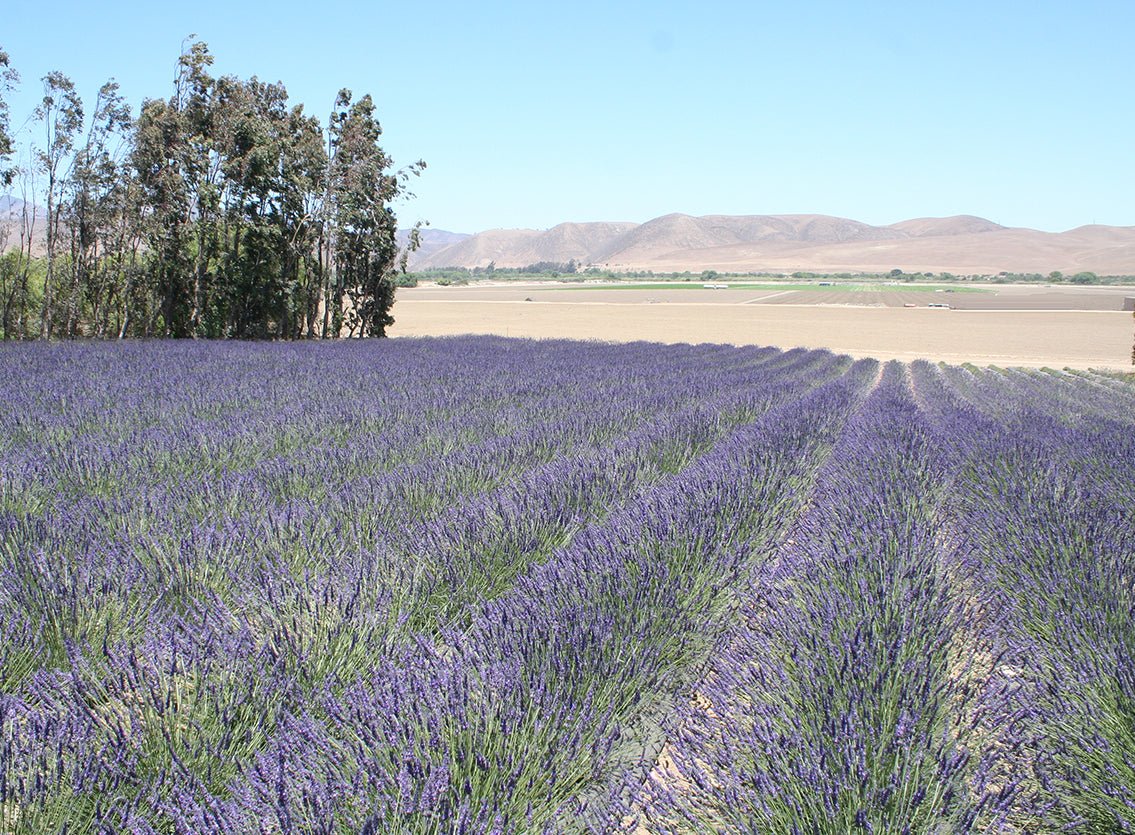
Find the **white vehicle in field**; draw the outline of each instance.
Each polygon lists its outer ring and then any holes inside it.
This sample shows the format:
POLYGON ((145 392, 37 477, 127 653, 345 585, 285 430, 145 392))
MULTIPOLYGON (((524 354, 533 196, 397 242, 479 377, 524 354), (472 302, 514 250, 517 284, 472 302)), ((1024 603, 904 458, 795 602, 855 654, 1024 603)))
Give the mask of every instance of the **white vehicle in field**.
POLYGON ((930 303, 926 306, 930 308, 943 309, 952 309, 950 304, 946 303, 930 303))

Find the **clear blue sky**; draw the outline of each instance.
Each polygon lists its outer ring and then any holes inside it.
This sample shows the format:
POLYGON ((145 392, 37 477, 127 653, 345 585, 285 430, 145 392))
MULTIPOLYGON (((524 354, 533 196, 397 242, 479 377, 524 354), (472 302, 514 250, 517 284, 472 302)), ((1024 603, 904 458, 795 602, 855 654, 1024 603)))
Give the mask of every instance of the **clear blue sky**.
POLYGON ((14 126, 19 127, 41 94, 40 77, 55 68, 73 77, 88 102, 106 77, 115 76, 130 101, 169 96, 180 44, 190 32, 207 42, 216 58, 215 72, 284 82, 293 101, 322 116, 341 86, 375 96, 385 131, 385 147, 401 165, 423 157, 429 167, 398 214, 404 224, 423 218, 436 228, 470 232, 499 227, 546 228, 561 221, 644 220, 669 212, 738 214, 816 212, 884 224, 913 217, 972 213, 1008 225, 1059 231, 1088 223, 1135 225, 1135 1, 1037 0, 738 2, 490 2, 372 3, 311 0, 104 3, 63 1, 48 4, 14 3, 1 16, 0 41, 24 79, 11 101, 14 126))

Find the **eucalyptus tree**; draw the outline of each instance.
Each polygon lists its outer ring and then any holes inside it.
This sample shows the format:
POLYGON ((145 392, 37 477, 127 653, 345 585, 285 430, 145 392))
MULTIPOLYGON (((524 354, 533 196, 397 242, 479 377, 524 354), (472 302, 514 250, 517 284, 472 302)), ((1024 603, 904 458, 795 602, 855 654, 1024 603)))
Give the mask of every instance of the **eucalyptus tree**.
MULTIPOLYGON (((113 80, 100 88, 89 122, 71 80, 55 71, 44 78, 44 97, 34 114, 47 139, 28 174, 43 175, 47 201, 46 272, 41 305, 37 280, 29 293, 25 268, 22 293, 6 293, 4 304, 4 334, 124 336, 302 338, 385 335, 394 298, 394 273, 400 266, 393 201, 406 194, 405 183, 425 166, 420 162, 396 172, 381 145, 382 131, 370 95, 355 101, 348 90, 340 91, 328 128, 290 102, 284 84, 212 74, 213 58, 204 42, 192 42, 180 54, 171 96, 143 101, 136 122, 113 80)), ((8 152, 6 109, 0 111, 1 151, 8 152)), ((0 105, 15 76, 0 73, 0 105)), ((0 51, 0 68, 7 68, 7 56, 0 51)))
POLYGON ((106 331, 106 306, 113 294, 112 282, 122 273, 116 267, 121 263, 123 238, 119 233, 123 176, 120 156, 132 124, 129 107, 120 93, 118 84, 112 80, 104 84, 99 90, 84 142, 77 150, 71 170, 66 214, 71 242, 71 284, 65 305, 66 315, 64 332, 71 337, 79 334, 84 307, 89 309, 91 329, 100 334, 106 331))
POLYGON ((331 230, 332 262, 334 277, 327 300, 324 335, 338 336, 345 325, 350 336, 384 336, 386 328, 395 321, 389 312, 394 300, 394 275, 398 268, 399 247, 396 239, 397 223, 392 204, 403 192, 406 179, 418 173, 426 166, 420 161, 399 172, 390 172, 392 161, 379 144, 382 134, 372 98, 367 94, 354 103, 350 90, 342 89, 337 97, 329 128, 331 149, 329 219, 331 230))
POLYGON ((316 333, 324 278, 317 249, 323 196, 329 179, 328 158, 324 143, 324 134, 318 118, 306 115, 300 104, 289 111, 287 121, 280 126, 286 131, 287 141, 282 144, 281 171, 280 217, 283 223, 285 272, 289 277, 289 291, 292 300, 290 321, 283 335, 291 338, 314 337, 316 333))
POLYGON ((313 315, 311 277, 307 273, 315 237, 313 218, 309 210, 310 196, 321 189, 327 170, 319 122, 303 114, 302 107, 289 107, 284 85, 264 83, 254 77, 247 81, 229 78, 218 80, 218 108, 214 124, 225 139, 220 146, 225 183, 225 329, 227 335, 256 338, 301 336, 313 315))
POLYGON ((188 280, 190 288, 187 336, 209 336, 206 320, 216 280, 216 264, 223 244, 219 237, 224 184, 223 155, 217 140, 217 81, 207 72, 214 59, 203 42, 193 42, 179 59, 179 73, 172 102, 178 111, 182 131, 181 170, 189 203, 186 223, 191 225, 193 233, 191 252, 192 270, 188 280))
MULTIPOLYGON (((21 318, 14 309, 19 299, 22 262, 22 248, 20 253, 6 253, 9 234, 10 204, 5 209, 5 216, 0 222, 0 253, 0 329, 5 340, 12 338, 14 321, 21 318)), ((16 170, 10 166, 10 158, 14 149, 13 140, 10 134, 8 95, 13 89, 20 76, 11 68, 9 55, 0 46, 0 187, 6 188, 12 184, 16 170)))
POLYGON ((40 329, 35 313, 40 301, 37 297, 38 287, 33 285, 32 277, 33 267, 42 271, 42 259, 35 257, 35 248, 41 235, 38 229, 40 213, 33 200, 35 172, 34 166, 21 166, 14 169, 13 183, 18 181, 21 199, 18 212, 9 211, 7 232, 14 236, 16 245, 8 249, 0 263, 0 290, 3 294, 3 308, 0 317, 5 340, 34 338, 39 335, 40 329))
POLYGON ((174 94, 168 101, 149 99, 143 103, 135 132, 132 165, 137 173, 142 199, 149 212, 146 236, 154 288, 160 299, 161 335, 179 337, 198 335, 209 286, 208 265, 216 250, 216 216, 221 201, 217 181, 220 175, 219 158, 212 150, 211 114, 214 82, 207 70, 214 60, 203 43, 194 43, 180 56, 174 94))
POLYGON ((208 75, 213 59, 204 43, 194 43, 181 55, 174 95, 167 101, 146 101, 138 121, 133 158, 143 200, 150 210, 147 240, 164 335, 174 336, 288 338, 312 334, 319 307, 320 271, 316 254, 318 196, 324 192, 328 166, 321 127, 299 107, 289 107, 283 84, 208 75))
POLYGON ((147 308, 150 314, 140 321, 136 316, 128 330, 137 335, 185 336, 188 330, 189 293, 185 278, 188 271, 187 238, 189 234, 189 202, 177 159, 180 152, 181 132, 179 113, 164 100, 149 99, 143 102, 136 125, 130 163, 136 175, 140 201, 145 207, 143 235, 147 251, 145 283, 152 293, 155 303, 147 308))
POLYGON ((71 80, 59 71, 52 71, 42 78, 44 95, 34 114, 36 120, 43 125, 45 133, 45 147, 36 151, 36 160, 39 170, 47 177, 46 260, 46 270, 40 328, 42 337, 49 338, 53 335, 57 289, 57 246, 60 233, 67 175, 65 166, 72 156, 76 136, 83 126, 84 116, 82 103, 71 80))
POLYGON ((7 187, 13 182, 15 171, 8 165, 14 149, 13 139, 10 134, 9 107, 7 100, 7 94, 11 92, 19 79, 19 74, 10 66, 10 57, 4 49, 0 46, 0 186, 7 187))

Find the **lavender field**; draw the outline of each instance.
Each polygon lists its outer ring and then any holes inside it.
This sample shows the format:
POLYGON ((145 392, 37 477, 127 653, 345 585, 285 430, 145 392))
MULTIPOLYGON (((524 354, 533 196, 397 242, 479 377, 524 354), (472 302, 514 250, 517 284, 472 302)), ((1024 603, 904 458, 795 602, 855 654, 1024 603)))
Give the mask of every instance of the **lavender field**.
POLYGON ((1103 373, 1005 370, 853 360, 824 351, 466 338, 322 343, 4 344, 0 362, 0 833, 894 833, 1135 831, 1135 384, 1103 373))

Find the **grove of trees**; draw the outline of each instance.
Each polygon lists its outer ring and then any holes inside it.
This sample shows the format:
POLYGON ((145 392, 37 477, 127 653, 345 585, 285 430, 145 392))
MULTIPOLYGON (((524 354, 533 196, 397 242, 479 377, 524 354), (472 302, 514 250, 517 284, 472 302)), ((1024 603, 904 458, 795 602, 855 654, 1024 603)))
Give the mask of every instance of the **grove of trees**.
POLYGON ((42 78, 43 96, 30 121, 39 138, 19 167, 5 97, 20 79, 0 49, 0 185, 3 191, 21 189, 22 201, 0 235, 0 335, 5 339, 92 337, 315 338, 383 335, 390 324, 396 275, 406 267, 396 241, 395 199, 406 195, 407 180, 426 167, 421 160, 398 171, 380 145, 382 131, 371 97, 340 90, 326 125, 289 101, 283 84, 210 74, 213 58, 204 42, 193 42, 182 52, 171 97, 145 100, 135 118, 114 81, 105 83, 88 109, 68 77, 55 71, 42 78))

